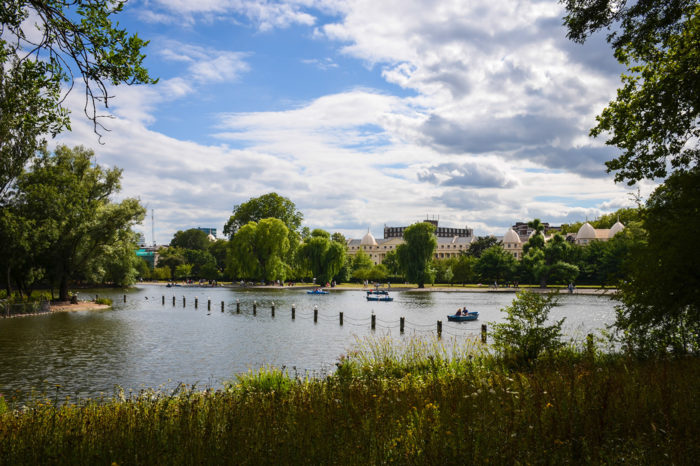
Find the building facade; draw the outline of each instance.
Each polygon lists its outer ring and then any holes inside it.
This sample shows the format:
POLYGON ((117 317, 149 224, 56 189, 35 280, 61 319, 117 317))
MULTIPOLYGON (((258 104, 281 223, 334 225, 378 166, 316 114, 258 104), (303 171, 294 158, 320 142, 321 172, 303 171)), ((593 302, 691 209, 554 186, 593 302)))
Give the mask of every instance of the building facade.
MULTIPOLYGON (((464 238, 473 237, 473 230, 465 226, 465 228, 457 228, 439 227, 438 220, 432 219, 427 219, 422 222, 433 224, 436 228, 435 233, 438 238, 447 238, 460 237, 464 238)), ((403 238, 403 234, 407 226, 397 227, 391 227, 384 225, 384 239, 395 238, 403 238)))

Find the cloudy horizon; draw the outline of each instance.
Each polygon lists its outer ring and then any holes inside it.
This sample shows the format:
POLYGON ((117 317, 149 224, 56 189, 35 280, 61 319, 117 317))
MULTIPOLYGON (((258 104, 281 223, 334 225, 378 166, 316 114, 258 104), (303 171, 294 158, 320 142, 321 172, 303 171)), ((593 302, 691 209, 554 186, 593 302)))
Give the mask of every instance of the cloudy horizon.
POLYGON ((655 187, 650 181, 633 187, 615 183, 603 164, 615 156, 616 150, 587 135, 597 115, 615 96, 622 70, 601 34, 580 45, 567 40, 562 22, 563 8, 557 1, 447 1, 227 0, 195 2, 164 0, 132 0, 118 17, 119 23, 149 42, 145 65, 159 84, 111 89, 111 115, 101 145, 82 111, 82 95, 75 89, 69 97, 73 129, 50 143, 93 147, 98 163, 123 168, 121 197, 137 197, 150 211, 140 230, 151 244, 151 210, 155 211, 156 243, 168 243, 176 231, 197 227, 216 228, 220 234, 235 205, 272 191, 291 199, 304 215, 304 225, 359 238, 369 229, 381 238, 384 225, 401 226, 438 216, 442 227, 472 227, 477 235, 502 235, 511 224, 536 218, 555 225, 589 219, 633 204, 628 193, 639 189, 644 196, 655 187))

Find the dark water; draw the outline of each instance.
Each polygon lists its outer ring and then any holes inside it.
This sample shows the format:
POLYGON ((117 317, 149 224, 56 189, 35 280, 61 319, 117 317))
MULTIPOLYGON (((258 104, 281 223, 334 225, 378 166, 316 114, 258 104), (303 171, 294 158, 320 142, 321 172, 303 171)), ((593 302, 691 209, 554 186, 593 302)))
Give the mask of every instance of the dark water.
MULTIPOLYGON (((443 338, 477 336, 482 323, 502 321, 501 309, 511 303, 514 295, 509 293, 393 292, 394 302, 367 302, 362 291, 333 291, 328 295, 309 295, 303 290, 243 290, 223 288, 170 288, 146 285, 126 291, 80 292, 84 299, 98 295, 113 298, 114 306, 110 310, 69 312, 0 320, 0 393, 26 400, 33 390, 59 397, 85 397, 112 396, 116 385, 137 391, 143 388, 174 388, 179 383, 218 387, 238 373, 268 365, 318 373, 332 371, 339 356, 349 350, 358 338, 373 334, 404 338, 435 335, 436 321, 443 320, 443 338), (479 322, 448 323, 445 315, 464 305, 480 312, 479 322), (370 315, 376 313, 377 328, 374 334, 370 329, 370 315), (399 318, 406 318, 405 335, 399 334, 399 318), (318 323, 312 320, 315 305, 318 309, 318 323), (236 299, 241 302, 241 314, 236 314, 236 299), (291 306, 296 305, 296 319, 291 319, 291 306), (341 310, 344 314, 344 326, 338 325, 341 310), (273 301, 276 308, 275 317, 270 314, 273 301), (207 311, 207 299, 212 301, 211 312, 207 311), (252 312, 254 300, 257 304, 257 315, 252 312), (199 302, 198 310, 194 306, 195 296, 199 302), (226 309, 221 312, 222 300, 226 309)), ((581 340, 586 333, 601 329, 614 320, 614 302, 604 296, 562 295, 559 307, 552 311, 551 318, 566 317, 565 330, 568 335, 581 340)))

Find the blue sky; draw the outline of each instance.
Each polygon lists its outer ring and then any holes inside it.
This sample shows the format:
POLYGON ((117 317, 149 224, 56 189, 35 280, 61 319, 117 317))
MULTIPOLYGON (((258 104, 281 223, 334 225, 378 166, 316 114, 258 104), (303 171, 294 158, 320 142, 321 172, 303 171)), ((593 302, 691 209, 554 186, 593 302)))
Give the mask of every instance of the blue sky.
MULTIPOLYGON (((149 219, 142 228, 151 243, 150 209, 155 211, 156 242, 168 243, 175 231, 200 226, 222 229, 235 204, 274 191, 291 199, 304 214, 306 225, 359 238, 368 228, 380 238, 384 224, 400 226, 438 215, 443 226, 474 228, 476 233, 502 235, 511 224, 537 217, 554 224, 591 218, 629 204, 629 186, 613 184, 602 163, 615 155, 615 150, 587 136, 597 114, 615 94, 621 71, 603 37, 595 37, 583 46, 566 40, 561 5, 555 1, 329 0, 255 1, 241 0, 131 0, 119 17, 120 23, 149 41, 145 66, 161 81, 155 86, 116 87, 102 146, 81 114, 81 92, 72 92, 68 101, 73 109, 73 129, 55 142, 95 148, 98 163, 124 168, 122 197, 138 197, 149 209, 149 219)), ((643 195, 653 186, 640 185, 643 195)))

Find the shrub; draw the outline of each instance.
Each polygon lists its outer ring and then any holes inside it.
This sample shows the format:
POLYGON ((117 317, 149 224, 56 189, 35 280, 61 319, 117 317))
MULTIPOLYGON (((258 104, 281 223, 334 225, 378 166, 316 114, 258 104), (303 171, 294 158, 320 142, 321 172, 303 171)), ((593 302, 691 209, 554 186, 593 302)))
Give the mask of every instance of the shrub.
POLYGON ((103 304, 111 306, 113 302, 112 299, 102 297, 104 298, 98 298, 95 300, 96 304, 103 304))
POLYGON ((493 347, 506 362, 518 366, 529 366, 544 353, 552 354, 563 346, 561 339, 561 330, 564 318, 550 325, 546 325, 550 310, 557 305, 557 297, 555 292, 544 295, 527 291, 520 291, 511 305, 503 310, 508 313, 505 323, 493 324, 493 347))

